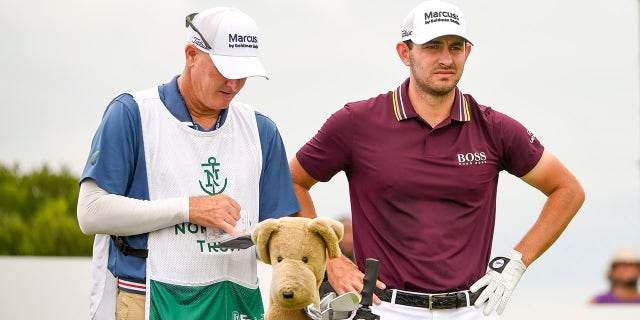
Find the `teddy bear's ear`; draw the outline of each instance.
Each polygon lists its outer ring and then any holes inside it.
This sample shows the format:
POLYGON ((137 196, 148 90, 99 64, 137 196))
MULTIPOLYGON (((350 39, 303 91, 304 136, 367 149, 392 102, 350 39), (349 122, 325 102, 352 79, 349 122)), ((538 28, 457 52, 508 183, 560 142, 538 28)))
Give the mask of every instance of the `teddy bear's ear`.
POLYGON ((273 232, 279 229, 279 222, 275 219, 266 219, 258 224, 256 228, 253 231, 251 237, 256 246, 258 257, 261 261, 267 264, 271 264, 269 252, 269 243, 271 236, 273 232))
POLYGON ((344 234, 344 228, 343 224, 335 220, 327 218, 314 218, 309 223, 309 227, 311 231, 318 233, 323 239, 326 245, 328 252, 330 258, 336 258, 341 256, 341 251, 339 247, 339 242, 342 238, 344 234))

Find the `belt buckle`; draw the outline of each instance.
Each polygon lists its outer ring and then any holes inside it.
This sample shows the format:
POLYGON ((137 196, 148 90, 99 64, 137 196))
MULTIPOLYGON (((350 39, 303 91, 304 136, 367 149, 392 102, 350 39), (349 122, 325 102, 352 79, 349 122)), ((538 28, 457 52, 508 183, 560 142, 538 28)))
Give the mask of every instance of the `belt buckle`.
POLYGON ((457 297, 455 293, 444 293, 440 294, 435 294, 429 295, 429 310, 437 310, 457 308, 457 297))

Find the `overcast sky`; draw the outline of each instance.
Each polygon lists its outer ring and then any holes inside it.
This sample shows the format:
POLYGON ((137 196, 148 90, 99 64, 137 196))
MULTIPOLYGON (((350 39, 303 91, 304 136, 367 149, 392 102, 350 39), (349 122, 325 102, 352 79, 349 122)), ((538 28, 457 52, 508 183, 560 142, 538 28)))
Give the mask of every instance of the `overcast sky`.
MULTIPOLYGON (((256 19, 261 31, 261 57, 272 79, 250 79, 237 100, 251 104, 274 120, 282 133, 289 159, 313 135, 330 114, 349 101, 364 99, 396 88, 409 74, 397 57, 394 47, 399 40, 401 20, 419 1, 347 0, 302 1, 294 0, 238 1, 62 0, 0 1, 0 31, 2 38, 0 57, 2 101, 0 108, 0 161, 6 164, 17 163, 25 170, 46 164, 55 169, 66 167, 79 176, 83 168, 92 138, 108 102, 121 92, 147 88, 168 81, 183 69, 185 36, 184 15, 218 5, 236 6, 256 19)), ((466 15, 473 47, 460 87, 463 92, 472 94, 479 102, 518 119, 573 171, 585 187, 588 201, 556 245, 528 271, 531 284, 543 280, 559 268, 572 271, 581 280, 603 285, 602 273, 614 248, 627 243, 640 249, 640 137, 638 0, 585 1, 581 0, 554 1, 456 0, 466 15)), ((545 197, 506 173, 501 178, 494 252, 501 255, 514 246, 534 221, 545 197)), ((342 173, 332 181, 312 189, 320 215, 335 217, 349 211, 346 181, 342 173)))

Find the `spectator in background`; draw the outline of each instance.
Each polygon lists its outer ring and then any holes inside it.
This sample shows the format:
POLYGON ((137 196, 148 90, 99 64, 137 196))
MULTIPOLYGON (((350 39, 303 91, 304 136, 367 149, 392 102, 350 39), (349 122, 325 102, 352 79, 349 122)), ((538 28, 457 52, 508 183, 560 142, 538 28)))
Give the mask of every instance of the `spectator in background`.
POLYGON ((612 259, 607 275, 611 287, 608 292, 594 297, 590 302, 594 304, 625 303, 640 303, 640 293, 638 290, 638 280, 640 277, 640 257, 636 251, 630 247, 623 247, 616 251, 612 259))

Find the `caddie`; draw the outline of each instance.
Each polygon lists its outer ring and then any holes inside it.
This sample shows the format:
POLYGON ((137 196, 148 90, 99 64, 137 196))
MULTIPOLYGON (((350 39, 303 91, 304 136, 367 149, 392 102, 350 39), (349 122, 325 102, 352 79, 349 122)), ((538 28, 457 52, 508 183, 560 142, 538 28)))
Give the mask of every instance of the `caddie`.
POLYGON ((83 233, 96 234, 93 255, 93 282, 90 312, 93 319, 262 319, 264 312, 258 281, 255 249, 220 249, 215 244, 232 236, 251 231, 261 220, 291 215, 300 209, 293 191, 284 146, 276 126, 269 118, 234 99, 249 77, 268 77, 258 55, 260 38, 255 20, 236 8, 216 7, 186 17, 187 42, 184 48, 185 64, 183 71, 168 82, 150 89, 120 94, 109 104, 95 135, 82 177, 78 202, 78 220, 83 233))

